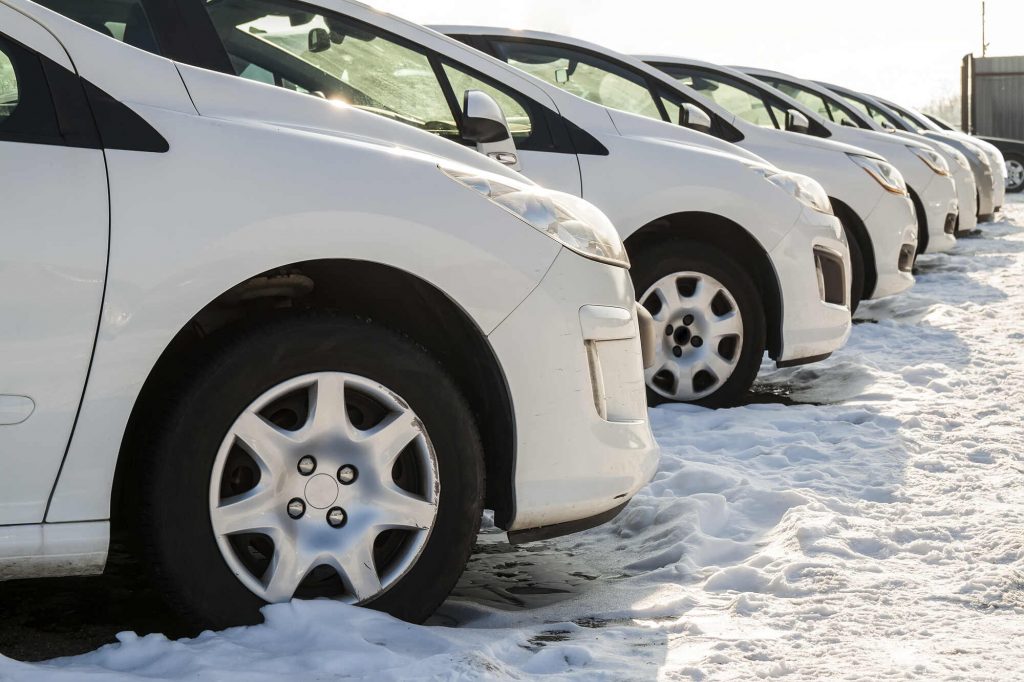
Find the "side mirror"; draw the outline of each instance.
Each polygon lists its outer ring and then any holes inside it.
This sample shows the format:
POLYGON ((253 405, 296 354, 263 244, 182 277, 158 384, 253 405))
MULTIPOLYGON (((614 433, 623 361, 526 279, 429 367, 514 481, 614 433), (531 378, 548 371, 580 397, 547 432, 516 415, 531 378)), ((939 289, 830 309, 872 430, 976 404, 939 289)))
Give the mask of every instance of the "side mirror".
POLYGON ((477 151, 515 170, 521 170, 518 156, 506 117, 499 104, 488 94, 479 90, 466 90, 464 96, 463 137, 477 145, 477 151))
POLYGON ((790 109, 786 113, 785 128, 787 131, 804 134, 809 133, 810 127, 810 122, 808 118, 798 110, 790 109))
POLYGON ((712 126, 712 121, 709 115, 702 109, 691 103, 685 103, 681 105, 679 113, 679 125, 704 133, 710 133, 712 126))
POLYGON ((308 35, 308 51, 311 53, 317 53, 324 52, 330 49, 332 45, 330 33, 325 28, 312 28, 308 35))

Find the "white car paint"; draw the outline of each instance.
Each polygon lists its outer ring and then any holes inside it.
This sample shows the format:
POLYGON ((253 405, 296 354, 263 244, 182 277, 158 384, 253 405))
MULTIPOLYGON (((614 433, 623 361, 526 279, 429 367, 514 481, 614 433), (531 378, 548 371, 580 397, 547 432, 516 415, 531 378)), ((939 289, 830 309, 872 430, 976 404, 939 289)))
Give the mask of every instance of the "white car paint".
POLYGON ((860 116, 863 122, 872 126, 873 130, 892 133, 906 138, 927 143, 945 160, 956 186, 959 209, 957 230, 967 232, 976 229, 979 199, 978 185, 968 159, 957 149, 943 140, 921 134, 916 131, 907 131, 896 125, 899 121, 895 113, 870 96, 826 82, 816 82, 848 102, 860 116), (896 120, 886 120, 884 124, 875 118, 875 114, 886 119, 895 118, 896 120), (865 110, 869 105, 875 112, 865 110))
POLYGON ((1000 149, 986 140, 958 130, 948 130, 938 125, 927 116, 915 109, 896 104, 888 100, 876 97, 879 102, 892 108, 919 126, 922 135, 944 140, 970 154, 976 150, 980 153, 988 168, 992 191, 983 193, 980 211, 983 215, 989 215, 1001 208, 1005 200, 1008 169, 1000 149))
POLYGON ((915 280, 909 270, 901 271, 899 267, 901 248, 911 244, 916 250, 917 232, 913 206, 906 195, 887 192, 848 157, 852 154, 880 159, 877 154, 864 149, 794 133, 761 127, 745 121, 659 70, 644 63, 652 59, 631 57, 592 43, 567 36, 544 32, 473 26, 440 27, 445 34, 483 36, 493 39, 507 38, 538 41, 595 54, 633 72, 682 92, 737 129, 743 137, 736 145, 768 160, 779 167, 813 177, 823 185, 830 196, 849 206, 864 225, 870 237, 877 274, 875 287, 864 292, 864 298, 877 298, 898 293, 912 286, 915 280))
POLYGON ((781 329, 781 346, 774 355, 779 362, 793 362, 829 354, 844 344, 850 329, 848 308, 822 301, 816 286, 806 286, 817 279, 812 253, 815 244, 831 250, 843 260, 846 280, 849 276, 849 257, 837 219, 813 211, 766 180, 757 168, 773 168, 765 160, 732 144, 698 132, 595 105, 537 79, 435 31, 347 0, 319 0, 308 4, 333 11, 382 30, 483 75, 546 108, 581 128, 607 149, 607 154, 570 154, 520 149, 519 156, 523 173, 544 186, 583 196, 608 214, 624 239, 658 219, 684 212, 704 212, 725 218, 747 230, 770 257, 784 301, 782 320, 775 321, 781 329))
POLYGON ((0 306, 8 319, 23 321, 0 332, 0 394, 5 395, 0 443, 0 578, 92 572, 101 569, 107 549, 112 487, 122 441, 146 379, 177 334, 207 305, 240 283, 282 266, 327 258, 372 262, 414 276, 438 290, 477 327, 506 378, 514 412, 514 530, 574 521, 618 507, 652 477, 659 454, 647 421, 640 343, 633 289, 626 269, 582 257, 441 172, 439 165, 487 177, 548 196, 574 214, 611 228, 597 210, 577 197, 547 192, 475 152, 384 118, 277 88, 181 65, 118 42, 26 0, 0 0, 0 31, 107 93, 163 136, 169 149, 159 152, 0 141, 6 239, 0 269, 0 306), (532 357, 540 352, 557 370, 538 376, 532 357), (588 360, 587 346, 596 346, 598 360, 588 360), (61 200, 50 200, 57 182, 61 200))
MULTIPOLYGON (((465 90, 495 87, 512 99, 527 99, 539 118, 535 123, 537 129, 555 128, 551 144, 519 149, 513 164, 542 185, 585 197, 608 214, 624 238, 664 220, 706 214, 727 221, 758 249, 760 262, 748 267, 775 275, 764 290, 782 290, 783 303, 772 301, 770 354, 782 363, 809 361, 831 353, 845 342, 850 326, 848 307, 840 302, 826 303, 827 294, 820 294, 816 248, 837 264, 838 280, 849 280, 848 252, 835 217, 817 212, 791 188, 785 190, 768 176, 820 187, 811 179, 787 175, 751 153, 723 141, 693 131, 611 111, 576 98, 436 32, 351 1, 327 0, 314 3, 257 5, 259 13, 244 13, 246 24, 266 20, 266 25, 241 30, 226 10, 221 28, 231 41, 244 41, 245 61, 269 59, 255 66, 272 75, 271 69, 295 71, 287 81, 305 80, 312 95, 324 87, 340 99, 351 89, 367 99, 366 109, 450 135, 449 124, 420 118, 414 113, 422 95, 385 105, 348 83, 365 75, 356 65, 314 61, 306 41, 325 19, 312 13, 295 15, 307 20, 296 25, 283 19, 294 8, 322 7, 325 13, 354 25, 344 30, 367 34, 364 44, 379 39, 376 49, 403 49, 419 58, 407 54, 386 73, 371 71, 384 52, 366 58, 371 83, 401 75, 409 84, 388 82, 387 99, 397 92, 419 92, 418 88, 441 90, 439 81, 422 80, 451 66, 485 83, 465 90), (310 67, 333 81, 302 74, 310 67), (795 253, 772 256, 781 243, 795 253)), ((446 106, 460 107, 462 98, 453 93, 446 106)), ((222 64, 211 67, 234 74, 235 68, 222 64)), ((338 45, 350 34, 336 31, 338 45)), ((215 39, 217 50, 226 51, 222 39, 215 39)), ((193 54, 191 60, 201 64, 201 55, 193 54)), ((489 142, 485 152, 499 152, 489 142)))
MULTIPOLYGON (((908 185, 917 195, 924 210, 928 231, 927 253, 949 251, 955 244, 956 238, 943 230, 947 216, 959 213, 956 186, 951 177, 938 174, 929 168, 910 148, 931 149, 927 144, 881 132, 842 125, 822 117, 804 105, 801 112, 808 116, 813 116, 828 129, 832 139, 872 150, 887 159, 900 170, 908 185)), ((834 98, 828 91, 815 83, 771 70, 746 67, 732 67, 762 80, 768 78, 777 79, 794 84, 805 90, 834 98)))

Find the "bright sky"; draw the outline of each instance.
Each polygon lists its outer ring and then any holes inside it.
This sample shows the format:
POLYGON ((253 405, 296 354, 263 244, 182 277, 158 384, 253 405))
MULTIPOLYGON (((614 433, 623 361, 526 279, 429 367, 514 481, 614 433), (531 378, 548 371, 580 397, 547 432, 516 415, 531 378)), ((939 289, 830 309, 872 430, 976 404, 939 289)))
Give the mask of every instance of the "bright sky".
MULTIPOLYGON (((417 22, 508 26, 569 34, 627 52, 677 54, 714 62, 767 67, 809 78, 826 80, 917 106, 959 92, 959 68, 963 55, 971 51, 981 55, 981 0, 829 0, 781 2, 777 0, 514 0, 364 0, 376 7, 417 22)), ((1024 54, 1024 3, 1020 0, 987 0, 989 56, 1024 54)))

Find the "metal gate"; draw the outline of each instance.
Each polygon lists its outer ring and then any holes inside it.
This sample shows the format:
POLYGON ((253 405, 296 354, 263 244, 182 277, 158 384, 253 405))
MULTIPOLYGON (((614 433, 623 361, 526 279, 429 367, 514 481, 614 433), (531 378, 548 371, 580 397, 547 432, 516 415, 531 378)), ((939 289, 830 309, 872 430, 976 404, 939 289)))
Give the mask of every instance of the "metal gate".
POLYGON ((962 62, 962 128, 979 136, 1015 139, 1024 139, 1024 56, 977 58, 967 54, 962 62))

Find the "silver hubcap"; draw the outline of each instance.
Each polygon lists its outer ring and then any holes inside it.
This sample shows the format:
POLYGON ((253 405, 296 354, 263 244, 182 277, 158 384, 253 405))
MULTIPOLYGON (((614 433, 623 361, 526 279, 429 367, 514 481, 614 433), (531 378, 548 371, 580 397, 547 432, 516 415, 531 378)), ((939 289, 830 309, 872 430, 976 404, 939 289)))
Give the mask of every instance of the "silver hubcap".
POLYGON ((297 377, 265 392, 238 417, 226 435, 214 462, 209 495, 212 527, 221 552, 230 569, 248 589, 267 602, 283 602, 295 597, 327 596, 351 603, 365 602, 384 592, 414 565, 427 542, 437 514, 439 487, 436 456, 423 425, 411 408, 396 394, 374 381, 351 374, 326 372, 297 377))
POLYGON ((680 272, 662 278, 644 293, 640 301, 651 313, 659 327, 661 341, 658 345, 656 363, 646 371, 647 385, 656 393, 666 398, 679 401, 697 400, 713 394, 734 372, 741 353, 743 340, 743 322, 739 307, 731 293, 716 279, 704 273, 680 272))
POLYGON ((1015 160, 1011 160, 1007 162, 1007 167, 1010 187, 1017 188, 1024 184, 1024 164, 1015 160))

